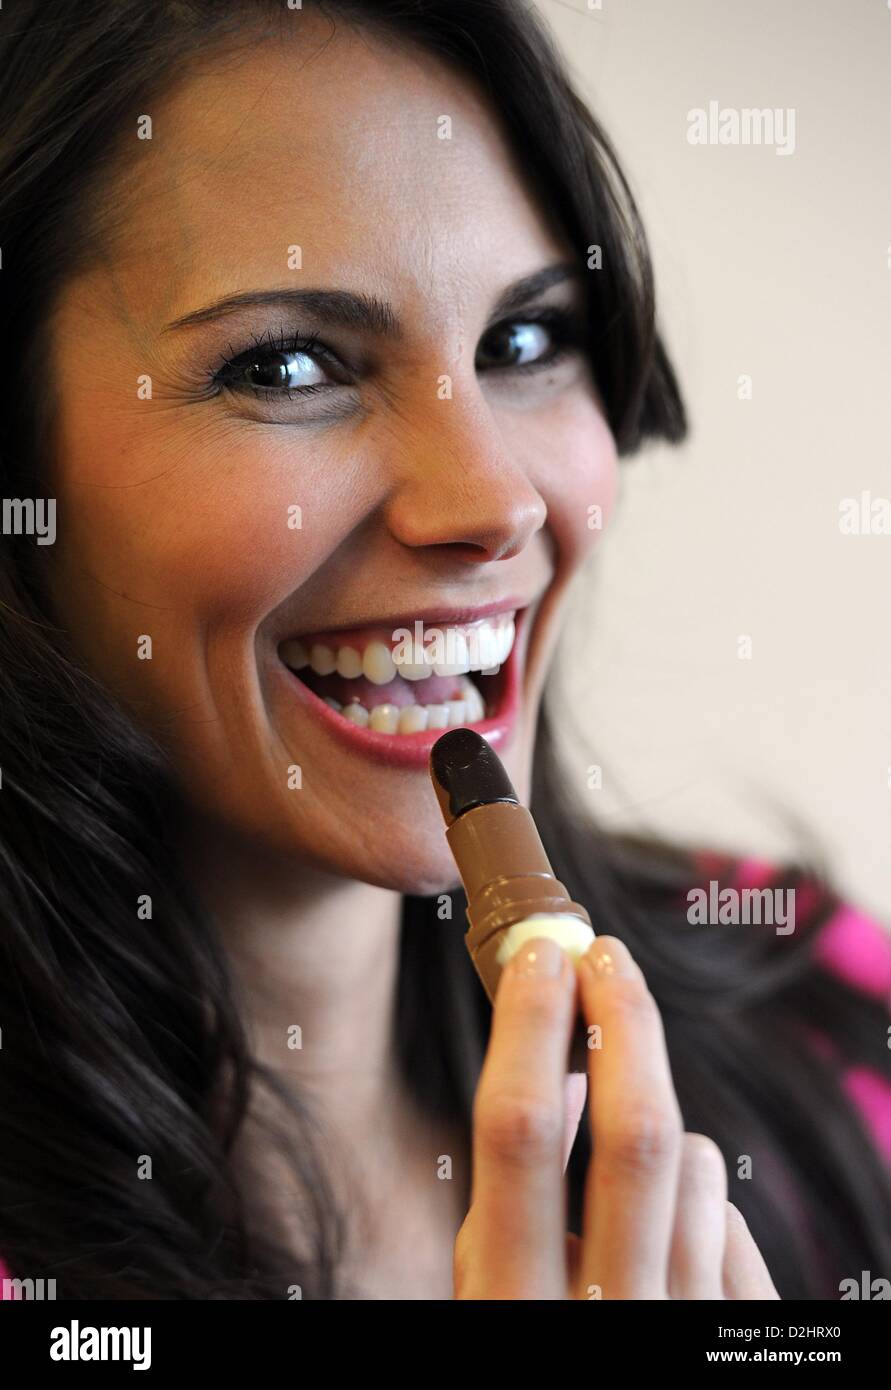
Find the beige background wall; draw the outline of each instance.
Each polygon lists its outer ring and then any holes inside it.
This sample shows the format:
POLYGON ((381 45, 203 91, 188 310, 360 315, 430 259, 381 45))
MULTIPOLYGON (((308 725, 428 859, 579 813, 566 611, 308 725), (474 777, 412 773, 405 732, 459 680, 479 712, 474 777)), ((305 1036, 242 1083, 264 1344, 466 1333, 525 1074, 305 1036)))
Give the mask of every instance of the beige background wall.
POLYGON ((655 449, 625 465, 619 509, 574 610, 561 667, 568 700, 564 724, 569 773, 584 787, 588 762, 603 764, 604 790, 586 791, 605 824, 641 826, 681 841, 775 856, 813 850, 849 898, 891 919, 891 535, 842 535, 838 504, 864 491, 891 500, 891 75, 891 11, 883 0, 605 0, 599 12, 580 0, 538 0, 581 89, 617 144, 652 240, 663 324, 689 403, 693 437, 681 450, 655 449), (690 146, 686 113, 715 99, 724 107, 794 108, 796 149, 784 157, 768 146, 690 146), (736 656, 741 634, 752 636, 752 660, 736 656), (738 399, 741 374, 752 377, 752 400, 738 399))

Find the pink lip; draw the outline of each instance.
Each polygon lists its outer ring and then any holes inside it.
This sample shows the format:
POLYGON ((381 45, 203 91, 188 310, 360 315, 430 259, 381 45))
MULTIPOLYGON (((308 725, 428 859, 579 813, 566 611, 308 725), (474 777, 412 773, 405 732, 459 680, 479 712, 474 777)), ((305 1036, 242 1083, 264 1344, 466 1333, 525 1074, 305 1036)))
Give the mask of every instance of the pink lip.
MULTIPOLYGON (((446 730, 427 730, 413 734, 390 735, 358 727, 335 712, 280 661, 277 667, 288 683, 290 691, 306 702, 322 723, 348 747, 388 766, 426 768, 431 747, 446 730)), ((497 714, 472 725, 473 729, 484 736, 494 747, 502 746, 507 742, 516 722, 520 700, 520 689, 518 655, 520 632, 528 610, 516 613, 517 632, 511 652, 503 668, 504 677, 497 714)), ((502 610, 510 606, 503 603, 466 611, 478 618, 502 610)), ((445 619, 438 609, 438 621, 470 621, 471 617, 445 619)), ((427 623, 433 619, 421 618, 427 623)))

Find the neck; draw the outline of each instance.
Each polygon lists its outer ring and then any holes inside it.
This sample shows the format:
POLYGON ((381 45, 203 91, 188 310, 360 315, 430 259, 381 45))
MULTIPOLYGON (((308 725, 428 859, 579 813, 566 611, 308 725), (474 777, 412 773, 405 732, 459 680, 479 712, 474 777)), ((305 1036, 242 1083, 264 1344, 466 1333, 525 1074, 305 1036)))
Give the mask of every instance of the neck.
MULTIPOLYGON (((234 843, 218 828, 198 824, 189 829, 186 860, 201 901, 211 914, 229 956, 241 995, 252 1052, 285 1081, 293 1081, 325 1131, 325 1157, 331 1171, 346 1171, 351 1249, 344 1268, 361 1286, 385 1288, 404 1287, 407 1268, 437 1288, 436 1297, 447 1297, 451 1284, 451 1248, 470 1201, 470 1176, 463 1129, 423 1115, 407 1090, 399 1065, 394 1028, 402 902, 400 894, 277 860, 234 843), (443 1154, 454 1160, 454 1181, 443 1183, 437 1178, 443 1154), (296 1025, 301 1046, 288 1044, 296 1025)), ((270 1191, 288 1194, 288 1179, 269 1162, 268 1147, 263 1136, 239 1149, 245 1172, 271 1174, 270 1191)), ((270 1216, 271 1230, 287 1229, 299 1250, 305 1235, 293 1213, 300 1208, 287 1194, 270 1216)))
POLYGON ((201 900, 211 914, 230 959, 247 1016, 248 1036, 257 1059, 313 1094, 322 1111, 356 1139, 380 1130, 404 1110, 405 1098, 395 1047, 394 1010, 397 983, 402 898, 398 893, 314 870, 233 841, 221 828, 201 823, 190 827, 186 860, 201 900))

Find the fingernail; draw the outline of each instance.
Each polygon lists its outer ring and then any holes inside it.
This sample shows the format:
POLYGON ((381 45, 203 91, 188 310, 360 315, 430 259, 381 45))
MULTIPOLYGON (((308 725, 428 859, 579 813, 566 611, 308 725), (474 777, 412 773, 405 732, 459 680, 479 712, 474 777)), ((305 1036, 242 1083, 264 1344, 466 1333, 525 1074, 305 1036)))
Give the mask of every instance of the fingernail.
POLYGON ((620 940, 613 938, 608 941, 596 940, 581 959, 597 978, 612 976, 630 978, 640 974, 640 970, 627 948, 620 940))
POLYGON ((513 959, 513 972, 518 976, 555 977, 561 973, 565 956, 563 949, 554 940, 547 938, 535 938, 524 945, 513 959))

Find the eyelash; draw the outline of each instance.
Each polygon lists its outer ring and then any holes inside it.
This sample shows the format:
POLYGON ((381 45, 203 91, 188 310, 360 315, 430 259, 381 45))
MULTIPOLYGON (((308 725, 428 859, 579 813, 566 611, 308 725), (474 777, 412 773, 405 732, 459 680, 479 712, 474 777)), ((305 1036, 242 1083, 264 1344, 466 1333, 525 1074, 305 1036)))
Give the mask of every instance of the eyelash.
MULTIPOLYGON (((248 394, 256 398, 271 400, 292 399, 330 390, 333 386, 344 383, 319 383, 290 388, 269 389, 238 382, 238 376, 250 366, 263 362, 264 358, 278 355, 303 354, 311 356, 323 366, 327 363, 344 369, 335 354, 320 341, 318 333, 307 335, 286 335, 282 328, 277 336, 270 332, 253 338, 252 346, 237 353, 230 347, 231 356, 225 359, 216 370, 212 383, 235 394, 248 394)), ((577 311, 552 306, 526 312, 491 325, 486 334, 507 328, 530 324, 542 326, 549 330, 553 341, 552 349, 532 362, 484 369, 489 372, 533 373, 553 366, 570 352, 583 346, 588 335, 577 311)))

